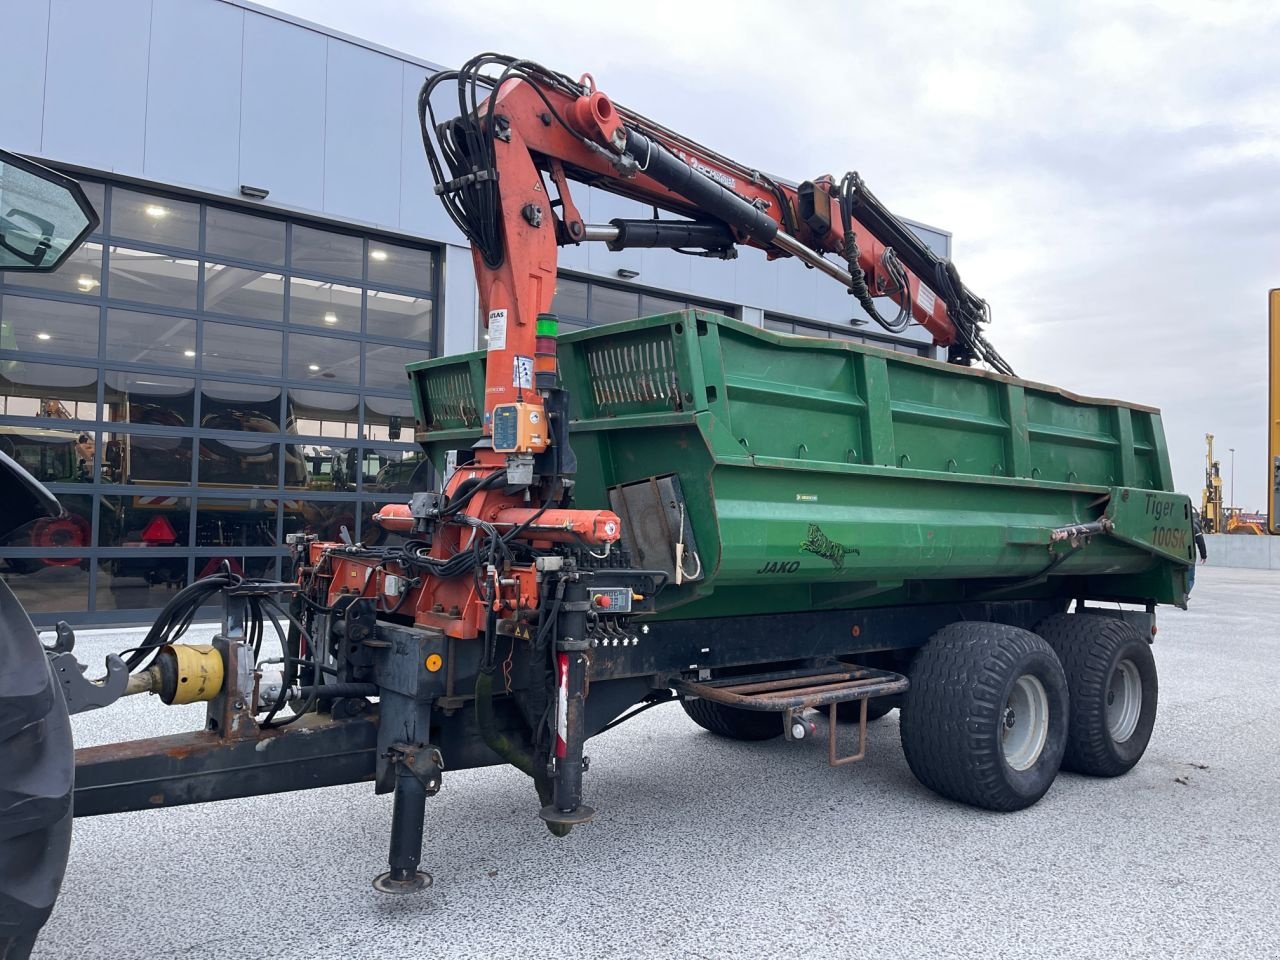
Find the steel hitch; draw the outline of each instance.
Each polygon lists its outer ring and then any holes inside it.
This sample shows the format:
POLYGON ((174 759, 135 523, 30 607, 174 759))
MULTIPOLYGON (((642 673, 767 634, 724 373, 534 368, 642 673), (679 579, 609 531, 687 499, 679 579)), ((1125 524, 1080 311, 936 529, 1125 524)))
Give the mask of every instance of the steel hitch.
POLYGON ((552 802, 541 809, 539 815, 548 824, 570 827, 588 822, 594 817, 594 809, 582 803, 582 779, 587 762, 584 756, 586 683, 590 642, 586 636, 586 615, 591 606, 588 590, 581 581, 570 581, 566 586, 561 618, 561 634, 556 646, 556 726, 552 762, 552 802))
POLYGON ((84 674, 86 667, 78 661, 74 653, 75 636, 71 627, 63 620, 55 625, 55 641, 45 648, 52 672, 61 684, 69 713, 74 714, 107 706, 124 696, 129 682, 129 671, 121 656, 114 654, 107 655, 105 663, 106 675, 98 681, 90 681, 84 674))
POLYGON ((373 879, 373 888, 383 893, 406 894, 431 886, 433 879, 431 874, 417 870, 421 857, 426 798, 440 790, 443 762, 440 750, 429 744, 395 743, 388 749, 387 756, 396 771, 389 856, 389 870, 373 879))

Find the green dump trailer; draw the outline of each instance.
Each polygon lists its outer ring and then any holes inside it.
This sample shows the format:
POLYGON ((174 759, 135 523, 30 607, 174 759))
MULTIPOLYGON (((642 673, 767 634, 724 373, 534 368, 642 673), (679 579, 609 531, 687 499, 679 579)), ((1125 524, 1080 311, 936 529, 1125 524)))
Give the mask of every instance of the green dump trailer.
MULTIPOLYGON (((1044 794, 1060 766, 1107 777, 1127 771, 1145 750, 1156 717, 1157 681, 1151 651, 1157 603, 1185 606, 1194 568, 1190 501, 1174 492, 1160 414, 1152 407, 1076 396, 1060 389, 857 344, 779 335, 707 312, 688 311, 568 333, 558 338, 560 376, 570 395, 570 437, 577 460, 575 507, 611 508, 622 518, 625 562, 667 575, 654 609, 618 636, 593 640, 591 697, 609 701, 609 685, 631 684, 622 701, 674 690, 693 719, 717 734, 743 739, 807 736, 818 729, 805 710, 825 709, 834 764, 841 719, 862 725, 900 706, 903 743, 913 770, 925 784, 952 798, 995 809, 1020 809, 1044 794)), ((467 461, 482 432, 486 354, 480 351, 410 366, 421 443, 444 475, 467 461)))

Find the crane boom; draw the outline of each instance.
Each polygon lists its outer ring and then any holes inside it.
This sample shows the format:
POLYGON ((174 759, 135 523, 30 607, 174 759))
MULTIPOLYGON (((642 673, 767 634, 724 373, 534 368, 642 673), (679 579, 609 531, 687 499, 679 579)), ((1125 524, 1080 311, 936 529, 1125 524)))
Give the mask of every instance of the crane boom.
MULTIPOLYGON (((856 173, 818 177, 795 186, 745 166, 614 103, 585 75, 577 81, 530 62, 486 53, 456 70, 436 74, 425 83, 418 103, 423 136, 438 195, 472 245, 483 316, 490 333, 485 432, 491 434, 494 409, 515 403, 536 412, 542 402, 534 378, 537 317, 549 310, 554 295, 558 246, 599 240, 615 250, 631 247, 661 247, 731 258, 739 244, 761 248, 770 259, 793 256, 843 284, 872 318, 894 333, 919 323, 955 363, 985 362, 1000 373, 1013 373, 980 331, 988 316, 987 304, 966 288, 951 263, 936 256, 913 232, 882 205, 856 173), (585 224, 573 200, 568 181, 575 181, 650 204, 655 218, 585 224), (443 83, 457 83, 458 111, 442 121, 436 118, 432 95, 443 83), (882 316, 876 298, 887 297, 899 306, 896 318, 882 316), (660 209, 681 219, 659 219, 660 209)), ((550 439, 537 435, 519 440, 520 453, 539 453, 550 439)))

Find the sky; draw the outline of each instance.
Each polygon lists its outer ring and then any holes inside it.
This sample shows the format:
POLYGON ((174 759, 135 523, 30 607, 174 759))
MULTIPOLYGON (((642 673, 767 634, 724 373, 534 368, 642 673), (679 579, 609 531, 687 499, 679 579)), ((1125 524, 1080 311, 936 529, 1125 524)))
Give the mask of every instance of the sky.
POLYGON ((494 0, 473 4, 419 0, 267 0, 276 9, 450 67, 483 50, 514 54, 572 75, 589 72, 613 99, 748 165, 794 180, 855 169, 890 210, 954 233, 952 257, 967 285, 993 306, 988 336, 1020 376, 1088 395, 1114 397, 1161 407, 1177 486, 1198 501, 1204 478, 1204 434, 1213 432, 1229 500, 1248 510, 1265 509, 1267 462, 1267 290, 1280 285, 1280 8, 1273 0, 1014 2, 772 2, 698 3, 655 0, 640 5, 581 0, 494 0))

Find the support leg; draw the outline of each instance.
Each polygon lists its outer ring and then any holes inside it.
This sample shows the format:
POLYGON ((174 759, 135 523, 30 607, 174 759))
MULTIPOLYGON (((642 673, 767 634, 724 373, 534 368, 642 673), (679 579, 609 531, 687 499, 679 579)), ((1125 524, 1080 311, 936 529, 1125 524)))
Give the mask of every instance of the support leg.
POLYGON ((561 625, 561 635, 557 643, 557 722, 554 758, 553 802, 541 810, 540 815, 547 823, 569 825, 588 822, 594 815, 594 809, 582 804, 582 778, 586 763, 583 754, 585 738, 585 704, 588 642, 585 638, 586 611, 590 603, 586 587, 579 582, 573 582, 566 588, 561 625))
POLYGON ((431 885, 432 876, 417 869, 421 857, 426 797, 438 792, 440 781, 440 754, 433 746, 397 744, 393 749, 396 772, 389 857, 389 871, 378 876, 373 882, 374 889, 386 893, 410 893, 431 885))

